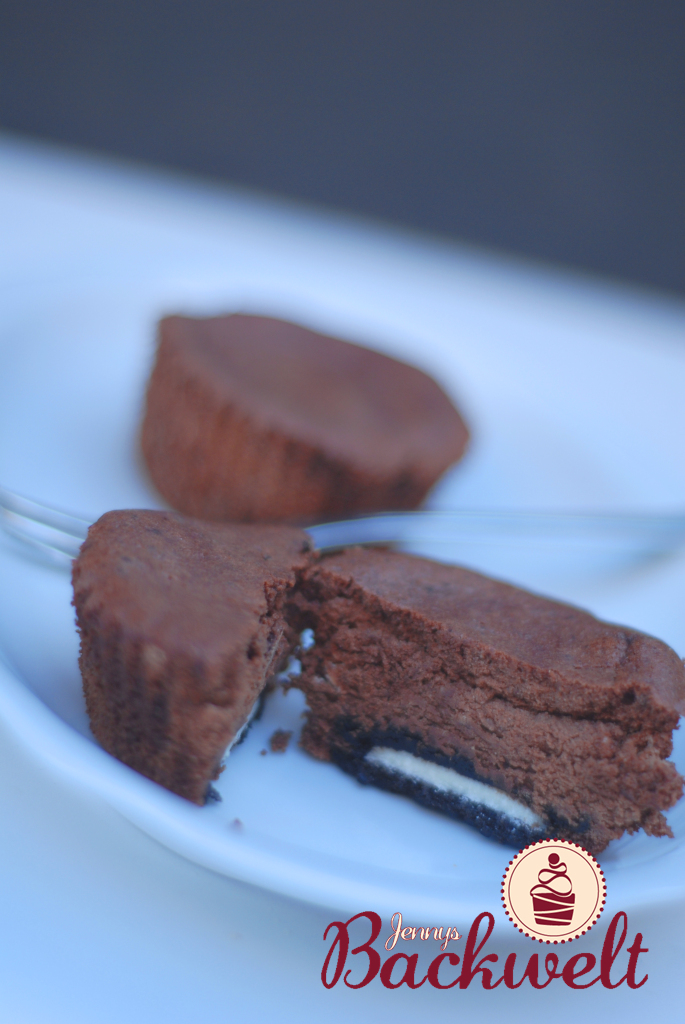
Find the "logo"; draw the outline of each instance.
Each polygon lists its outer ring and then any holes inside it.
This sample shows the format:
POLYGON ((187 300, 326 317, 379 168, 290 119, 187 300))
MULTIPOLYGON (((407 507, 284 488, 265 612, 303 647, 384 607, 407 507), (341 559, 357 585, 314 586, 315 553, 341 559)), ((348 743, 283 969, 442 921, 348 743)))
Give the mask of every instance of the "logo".
POLYGON ((583 935, 595 924, 604 909, 606 888, 603 872, 594 857, 578 845, 567 840, 544 840, 527 847, 514 857, 504 874, 502 889, 502 900, 506 914, 518 930, 533 939, 550 944, 564 943, 583 935))
MULTIPOLYGON (((327 990, 341 983, 349 989, 360 989, 377 980, 386 989, 430 987, 458 991, 480 984, 484 990, 521 988, 524 984, 539 991, 558 981, 577 991, 599 985, 612 991, 626 983, 629 989, 639 989, 648 981, 648 973, 639 978, 638 959, 649 952, 639 931, 623 953, 628 933, 628 917, 624 911, 617 911, 607 927, 600 954, 580 950, 562 959, 562 950, 539 951, 519 961, 520 949, 507 954, 485 950, 495 927, 495 914, 485 909, 473 919, 462 945, 454 946, 463 936, 455 925, 408 925, 399 910, 390 919, 390 933, 384 941, 385 957, 376 946, 383 929, 382 917, 372 909, 355 914, 346 921, 331 921, 322 937, 331 942, 321 970, 321 982, 327 990)), ((606 905, 606 887, 603 872, 593 857, 579 845, 563 840, 543 840, 520 851, 505 870, 501 892, 504 910, 517 929, 537 942, 555 945, 566 943, 583 935, 597 922, 606 905)))

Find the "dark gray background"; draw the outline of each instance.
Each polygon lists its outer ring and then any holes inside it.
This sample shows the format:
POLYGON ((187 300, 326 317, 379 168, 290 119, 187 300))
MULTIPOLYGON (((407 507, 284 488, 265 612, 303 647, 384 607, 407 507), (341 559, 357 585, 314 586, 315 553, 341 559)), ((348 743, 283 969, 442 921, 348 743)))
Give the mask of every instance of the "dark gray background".
POLYGON ((210 175, 383 218, 478 243, 685 292, 685 1, 667 0, 243 0, 2 0, 0 7, 0 124, 7 128, 210 175))

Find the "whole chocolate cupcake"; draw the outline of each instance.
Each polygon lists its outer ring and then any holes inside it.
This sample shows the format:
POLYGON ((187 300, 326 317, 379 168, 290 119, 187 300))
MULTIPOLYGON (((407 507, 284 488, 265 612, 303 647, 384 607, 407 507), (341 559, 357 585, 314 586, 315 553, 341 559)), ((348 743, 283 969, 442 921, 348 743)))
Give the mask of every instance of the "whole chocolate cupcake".
POLYGON ((154 485, 172 506, 190 516, 219 521, 313 521, 364 511, 416 508, 441 474, 463 454, 469 435, 461 417, 441 388, 421 371, 374 351, 269 317, 237 315, 198 319, 175 315, 160 321, 158 354, 149 385, 141 445, 154 485))

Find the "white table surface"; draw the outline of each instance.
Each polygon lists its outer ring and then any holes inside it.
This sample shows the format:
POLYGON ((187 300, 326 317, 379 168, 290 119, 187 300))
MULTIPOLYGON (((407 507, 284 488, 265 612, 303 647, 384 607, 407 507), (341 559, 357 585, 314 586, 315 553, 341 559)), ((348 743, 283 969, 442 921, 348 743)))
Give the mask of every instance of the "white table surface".
MULTIPOLYGON (((0 720, 0 1024, 34 1022, 100 1024, 252 1020, 373 1022, 392 1015, 431 1020, 523 1021, 532 1018, 637 1021, 657 1012, 660 1019, 683 1020, 684 905, 668 905, 631 913, 629 933, 644 932, 650 981, 638 991, 593 989, 576 993, 557 983, 544 991, 485 991, 385 990, 377 981, 361 991, 323 988, 319 976, 324 955, 323 930, 335 913, 302 904, 212 874, 161 847, 105 805, 48 777, 0 720)), ((562 318, 570 334, 598 328, 629 343, 671 344, 684 336, 685 305, 675 300, 507 260, 297 205, 63 151, 7 137, 0 138, 0 369, 2 373, 2 296, 59 288, 60 282, 130 272, 132 266, 186 267, 193 262, 295 277, 312 261, 329 276, 331 290, 348 274, 365 279, 370 289, 402 289, 408 331, 424 304, 464 290, 490 304, 494 323, 522 304, 539 331, 562 318)), ((511 931, 511 939, 491 951, 529 955, 534 946, 511 931)), ((598 951, 607 921, 585 940, 582 949, 598 951)))

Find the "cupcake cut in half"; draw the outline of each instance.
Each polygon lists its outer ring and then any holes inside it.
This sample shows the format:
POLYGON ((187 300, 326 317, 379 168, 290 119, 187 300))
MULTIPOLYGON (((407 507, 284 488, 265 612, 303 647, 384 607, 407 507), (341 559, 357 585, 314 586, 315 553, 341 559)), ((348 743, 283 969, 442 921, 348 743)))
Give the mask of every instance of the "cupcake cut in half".
POLYGON ((670 836, 664 814, 682 795, 683 781, 671 762, 672 732, 685 705, 685 667, 664 643, 634 630, 601 622, 590 614, 459 567, 383 549, 358 548, 316 557, 304 532, 290 527, 207 523, 164 512, 122 511, 105 514, 92 528, 73 569, 74 599, 81 638, 81 671, 93 733, 105 749, 136 770, 191 801, 203 804, 226 750, 240 735, 262 694, 292 651, 302 661, 302 674, 291 682, 306 694, 308 710, 300 744, 316 758, 332 761, 362 782, 397 792, 476 827, 486 836, 519 848, 543 836, 569 839, 596 853, 627 831, 670 836))
POLYGON ((92 731, 102 746, 121 761, 174 792, 200 805, 205 802, 211 781, 218 776, 224 752, 245 727, 269 679, 278 671, 293 642, 283 615, 284 604, 298 574, 310 561, 308 536, 297 529, 283 526, 222 525, 193 521, 173 513, 133 510, 109 512, 91 527, 73 570, 74 602, 81 639, 80 665, 92 731))
POLYGON ((672 834, 662 813, 682 796, 683 780, 667 758, 672 750, 672 732, 685 705, 685 670, 678 656, 662 642, 631 629, 609 625, 580 610, 463 569, 396 552, 357 548, 324 558, 307 570, 287 606, 293 631, 313 629, 315 644, 302 654, 303 674, 294 684, 303 689, 310 710, 300 743, 315 757, 332 761, 361 781, 407 795, 422 804, 472 824, 485 835, 519 847, 543 837, 567 838, 597 853, 616 837, 642 829, 655 837, 672 834))

